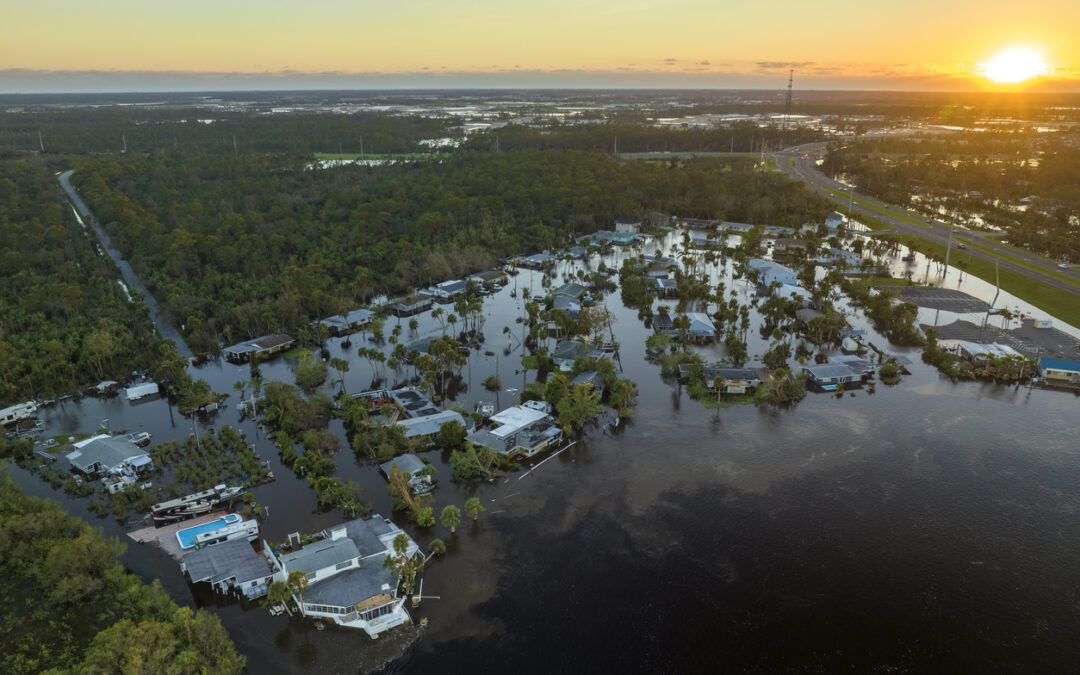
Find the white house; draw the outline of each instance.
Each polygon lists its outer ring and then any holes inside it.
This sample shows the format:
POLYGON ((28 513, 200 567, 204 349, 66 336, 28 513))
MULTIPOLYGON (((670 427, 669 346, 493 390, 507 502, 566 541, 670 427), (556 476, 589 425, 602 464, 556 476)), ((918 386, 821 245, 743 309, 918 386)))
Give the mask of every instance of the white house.
POLYGON ((759 272, 759 284, 765 287, 769 287, 774 281, 784 285, 797 286, 797 274, 789 268, 777 262, 754 258, 748 261, 746 266, 759 272))
POLYGON ((634 218, 621 218, 614 221, 615 232, 622 234, 638 234, 641 230, 641 223, 640 219, 634 218))

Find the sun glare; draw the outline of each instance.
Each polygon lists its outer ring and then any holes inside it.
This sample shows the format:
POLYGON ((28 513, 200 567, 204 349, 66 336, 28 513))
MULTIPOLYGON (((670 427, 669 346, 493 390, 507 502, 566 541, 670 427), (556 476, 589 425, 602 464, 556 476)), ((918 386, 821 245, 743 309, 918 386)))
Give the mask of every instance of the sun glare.
POLYGON ((1047 66, 1043 63, 1039 54, 1032 50, 1024 48, 1012 48, 1000 53, 988 63, 980 64, 984 76, 998 83, 1019 83, 1047 72, 1047 66))

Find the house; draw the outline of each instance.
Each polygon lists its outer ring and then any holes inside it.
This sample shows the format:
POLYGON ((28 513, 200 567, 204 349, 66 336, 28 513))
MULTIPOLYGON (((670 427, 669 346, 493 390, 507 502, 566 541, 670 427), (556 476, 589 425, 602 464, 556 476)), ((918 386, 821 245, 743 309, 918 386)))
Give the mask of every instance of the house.
POLYGON ((514 406, 490 417, 488 422, 496 426, 478 430, 467 436, 467 440, 503 455, 529 457, 556 444, 562 439, 562 431, 553 418, 545 412, 526 406, 514 406))
POLYGON ((795 311, 797 322, 802 326, 809 326, 811 321, 817 318, 825 316, 823 312, 810 308, 802 308, 795 311))
POLYGON ((127 465, 137 472, 144 472, 152 468, 152 463, 146 452, 124 438, 99 435, 74 444, 75 450, 66 456, 72 468, 86 475, 102 474, 106 475, 120 470, 127 465))
POLYGON ((399 420, 397 424, 405 429, 405 438, 430 438, 438 435, 442 424, 452 421, 456 421, 464 428, 469 428, 463 416, 458 412, 451 410, 444 410, 433 414, 399 420))
POLYGON ((666 297, 678 294, 678 288, 676 280, 665 278, 657 278, 652 280, 651 290, 662 297, 666 297))
POLYGON ((341 314, 328 317, 316 322, 327 327, 331 335, 339 335, 363 328, 370 324, 373 320, 375 315, 373 311, 365 309, 357 309, 342 315, 341 314))
POLYGON ((520 257, 513 259, 521 267, 539 270, 554 259, 549 252, 545 251, 544 252, 525 257, 520 257))
MULTIPOLYGON (((751 367, 739 368, 731 368, 714 364, 703 367, 702 374, 704 378, 706 387, 710 390, 714 390, 714 383, 718 377, 723 378, 724 382, 722 393, 729 394, 744 394, 757 387, 764 381, 770 378, 768 369, 751 367)), ((684 378, 689 375, 691 368, 688 364, 679 364, 680 377, 684 378)))
POLYGON ((805 240, 789 237, 782 237, 775 240, 773 252, 774 259, 779 258, 786 258, 797 251, 805 251, 809 245, 805 240))
POLYGON ((234 363, 243 363, 248 361, 253 357, 263 359, 286 349, 296 342, 293 338, 285 334, 271 334, 243 342, 227 347, 223 350, 226 359, 234 363))
POLYGON ((561 295, 553 297, 552 305, 552 309, 563 311, 567 316, 571 320, 575 319, 582 309, 581 304, 569 296, 561 295))
POLYGON ((181 563, 181 571, 189 577, 192 583, 206 582, 211 584, 213 590, 223 595, 234 594, 252 600, 265 596, 273 577, 273 571, 266 559, 258 555, 247 540, 240 538, 226 541, 195 550, 185 555, 181 563))
POLYGON ((398 470, 408 474, 415 475, 419 474, 427 466, 417 455, 410 453, 406 453, 380 465, 380 470, 388 479, 395 465, 398 470))
MULTIPOLYGON (((716 338, 716 329, 710 317, 703 313, 688 313, 683 316, 689 319, 689 325, 687 329, 688 337, 697 342, 706 342, 716 338)), ((653 327, 659 332, 678 337, 680 331, 675 325, 675 320, 671 316, 659 314, 653 317, 653 327)))
POLYGON ((872 376, 876 369, 872 362, 857 355, 835 355, 829 358, 829 363, 845 365, 854 372, 865 378, 872 376))
POLYGON ((395 301, 392 305, 391 310, 396 316, 401 317, 414 315, 430 308, 432 304, 432 299, 424 295, 415 294, 395 301))
POLYGON ((826 218, 825 223, 828 229, 834 230, 840 227, 846 220, 842 214, 834 211, 829 214, 826 218))
POLYGON ((1049 358, 1039 358, 1039 365, 1040 371, 1044 381, 1049 384, 1059 384, 1080 385, 1080 361, 1049 358))
POLYGON ((590 235, 585 235, 576 239, 576 243, 589 242, 598 245, 606 242, 618 246, 630 246, 638 239, 638 235, 634 233, 627 233, 613 232, 606 230, 600 230, 590 235))
POLYGON ((585 247, 577 246, 573 246, 568 250, 568 254, 571 258, 578 259, 584 258, 588 255, 588 251, 585 247))
POLYGON ((138 384, 125 388, 125 396, 130 401, 138 400, 148 396, 158 395, 160 393, 158 384, 153 382, 138 384))
POLYGON ((590 350, 588 346, 584 343, 576 341, 559 341, 551 355, 556 366, 563 371, 567 371, 572 370, 574 362, 578 359, 587 357, 604 358, 604 353, 598 350, 590 350))
POLYGON ((835 390, 841 385, 852 383, 861 383, 864 377, 844 363, 827 363, 802 366, 802 372, 807 374, 810 380, 819 387, 827 391, 835 390))
POLYGON ((590 387, 594 391, 600 392, 602 396, 604 389, 604 377, 599 371, 591 370, 580 373, 570 381, 569 386, 572 387, 583 385, 590 387))
POLYGON ((574 282, 568 282, 551 292, 552 297, 564 296, 576 300, 581 299, 585 294, 587 289, 581 284, 574 282))
POLYGON ((430 290, 432 297, 441 302, 448 302, 454 298, 465 293, 467 289, 467 282, 464 280, 453 280, 439 283, 430 290))
POLYGON ((472 280, 481 283, 498 281, 499 279, 503 278, 503 273, 498 270, 487 270, 470 275, 466 280, 472 280))
POLYGON ((614 221, 615 232, 621 234, 638 234, 641 230, 641 221, 636 218, 621 218, 614 221))
MULTIPOLYGON (((389 629, 409 622, 410 618, 404 607, 405 597, 398 597, 399 576, 383 563, 394 554, 393 539, 404 532, 389 520, 376 515, 368 520, 357 519, 321 532, 322 538, 299 549, 284 553, 277 553, 264 541, 264 555, 274 563, 273 580, 285 582, 293 571, 304 572, 308 587, 293 596, 303 615, 346 627, 362 629, 373 637, 389 629)), ((419 547, 409 538, 405 555, 412 556, 419 554, 419 547)))
POLYGON ((789 268, 777 262, 754 258, 747 261, 747 266, 751 269, 758 270, 759 282, 761 286, 768 287, 774 282, 793 286, 797 286, 797 274, 789 268))

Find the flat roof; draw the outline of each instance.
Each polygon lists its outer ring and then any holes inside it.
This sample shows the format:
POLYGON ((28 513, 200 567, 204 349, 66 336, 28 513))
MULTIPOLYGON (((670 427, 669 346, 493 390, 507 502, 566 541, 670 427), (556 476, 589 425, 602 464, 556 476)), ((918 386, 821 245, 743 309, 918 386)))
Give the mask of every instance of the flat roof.
POLYGON ((548 417, 546 413, 523 406, 515 406, 506 409, 492 416, 490 420, 502 425, 496 429, 490 430, 495 436, 505 437, 528 425, 548 417))
POLYGON ((405 437, 410 438, 420 436, 428 436, 438 433, 442 424, 451 421, 456 421, 467 428, 464 418, 460 413, 452 410, 446 410, 432 414, 400 420, 396 423, 405 428, 405 437))

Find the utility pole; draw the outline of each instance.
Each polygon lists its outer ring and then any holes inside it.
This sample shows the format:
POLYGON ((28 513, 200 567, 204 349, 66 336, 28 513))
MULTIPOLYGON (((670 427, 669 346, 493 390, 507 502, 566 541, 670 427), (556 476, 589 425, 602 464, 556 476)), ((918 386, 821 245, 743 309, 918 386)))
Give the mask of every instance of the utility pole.
POLYGON ((950 226, 949 232, 949 236, 945 260, 945 267, 943 272, 942 287, 946 286, 945 285, 945 280, 947 276, 949 261, 950 254, 951 250, 951 245, 953 234, 953 230, 950 226))

